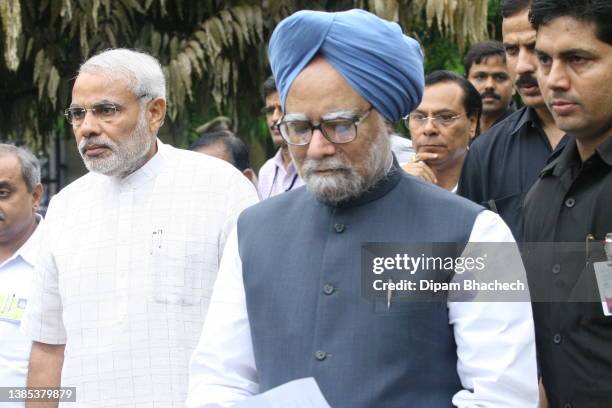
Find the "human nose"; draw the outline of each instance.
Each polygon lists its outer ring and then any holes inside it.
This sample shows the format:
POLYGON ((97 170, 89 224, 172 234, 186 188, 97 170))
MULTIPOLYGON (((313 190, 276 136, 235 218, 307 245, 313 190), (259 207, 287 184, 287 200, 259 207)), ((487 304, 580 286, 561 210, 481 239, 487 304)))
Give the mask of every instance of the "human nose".
POLYGON ((523 47, 522 46, 519 50, 517 61, 516 70, 517 74, 534 73, 537 67, 536 61, 536 57, 534 53, 528 50, 523 47))
POLYGON ((336 148, 335 144, 331 142, 325 137, 320 129, 313 129, 313 133, 309 144, 307 153, 308 157, 318 159, 328 156, 333 156, 336 152, 336 148))
POLYGON ((570 82, 565 67, 563 63, 559 61, 553 61, 549 72, 546 79, 546 86, 551 89, 563 90, 567 90, 570 86, 570 82))
POLYGON ((280 105, 278 105, 274 106, 274 109, 271 114, 271 118, 274 123, 277 123, 280 119, 282 116, 282 111, 280 105))
POLYGON ((485 89, 488 90, 494 90, 495 88, 495 81, 492 76, 488 76, 485 83, 485 89))
POLYGON ((89 109, 85 111, 84 116, 78 124, 73 124, 74 132, 78 134, 83 137, 89 137, 100 133, 100 122, 99 118, 95 115, 93 111, 89 109))
POLYGON ((433 133, 437 133, 438 132, 438 128, 435 124, 434 120, 436 119, 433 117, 428 116, 428 117, 423 118, 424 122, 422 126, 422 130, 424 134, 429 135, 433 133))

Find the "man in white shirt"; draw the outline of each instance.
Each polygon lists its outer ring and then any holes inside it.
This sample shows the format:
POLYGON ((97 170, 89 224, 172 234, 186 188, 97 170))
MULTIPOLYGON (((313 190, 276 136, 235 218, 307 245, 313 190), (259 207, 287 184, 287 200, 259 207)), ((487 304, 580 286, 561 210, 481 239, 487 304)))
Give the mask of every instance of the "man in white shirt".
MULTIPOLYGON (((40 167, 37 159, 31 152, 24 148, 6 144, 0 144, 0 387, 25 387, 28 362, 31 345, 31 340, 20 331, 21 320, 27 305, 39 238, 38 225, 41 219, 36 213, 43 191, 40 181, 40 167)), ((24 407, 24 402, 0 403, 1 407, 24 407)))
POLYGON ((269 77, 264 83, 263 87, 265 102, 265 106, 263 110, 273 143, 278 149, 276 153, 273 157, 266 161, 259 171, 258 180, 258 189, 261 199, 266 199, 281 193, 289 191, 303 185, 304 183, 298 174, 289 152, 287 144, 281 136, 279 131, 275 126, 282 115, 279 95, 273 77, 269 77))
MULTIPOLYGON (((489 256, 499 262, 488 271, 519 273, 525 286, 524 270, 509 229, 498 216, 462 198, 404 173, 392 156, 386 122, 395 122, 417 107, 423 92, 422 56, 418 42, 403 35, 400 27, 361 10, 333 13, 299 11, 281 22, 272 35, 269 48, 270 63, 279 87, 284 115, 278 127, 307 186, 245 209, 228 241, 201 340, 191 360, 188 407, 203 407, 209 404, 226 406, 298 378, 314 377, 329 405, 335 408, 404 407, 536 407, 538 394, 533 323, 528 296, 518 303, 459 302, 449 294, 436 301, 423 302, 397 299, 400 293, 389 288, 383 298, 365 299, 363 276, 364 243, 456 243, 457 249, 443 251, 452 256, 469 253, 466 242, 502 242, 513 251, 510 258, 493 251, 489 256)), ((450 268, 450 274, 424 276, 448 282, 464 272, 450 268)))
POLYGON ((90 172, 65 188, 51 200, 43 229, 41 252, 35 273, 31 298, 24 325, 33 341, 27 385, 34 387, 75 386, 78 407, 180 407, 186 398, 187 363, 201 329, 226 238, 239 212, 257 201, 255 188, 233 166, 219 159, 171 147, 160 142, 155 136, 164 121, 166 110, 165 80, 159 62, 147 54, 125 49, 102 51, 81 66, 72 91, 72 102, 65 114, 72 127, 81 156, 90 172))

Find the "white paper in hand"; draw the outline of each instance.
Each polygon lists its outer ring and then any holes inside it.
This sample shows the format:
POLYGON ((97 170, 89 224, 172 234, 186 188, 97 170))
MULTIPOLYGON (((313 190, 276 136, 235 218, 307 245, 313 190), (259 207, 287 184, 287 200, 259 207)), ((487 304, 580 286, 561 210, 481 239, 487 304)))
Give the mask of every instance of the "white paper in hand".
POLYGON ((234 408, 331 408, 322 394, 314 378, 310 377, 292 381, 272 389, 264 393, 250 398, 234 405, 234 408))

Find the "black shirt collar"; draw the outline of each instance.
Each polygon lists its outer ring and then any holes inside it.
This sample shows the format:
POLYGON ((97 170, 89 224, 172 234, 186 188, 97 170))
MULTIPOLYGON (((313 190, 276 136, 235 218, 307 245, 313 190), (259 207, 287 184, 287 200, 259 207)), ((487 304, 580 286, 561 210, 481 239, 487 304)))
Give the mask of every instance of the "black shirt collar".
POLYGON ((596 151, 602 159, 607 165, 612 167, 612 136, 608 136, 608 137, 603 143, 599 145, 596 151))
POLYGON ((518 132, 522 128, 525 126, 540 127, 540 123, 539 118, 537 114, 533 108, 529 107, 523 107, 520 117, 517 121, 511 133, 513 134, 518 132))
MULTIPOLYGON (((573 166, 581 165, 582 161, 579 154, 575 138, 572 136, 558 157, 558 158, 545 167, 542 172, 542 175, 548 175, 552 174, 557 177, 573 166)), ((597 147, 593 157, 599 157, 603 162, 612 167, 612 137, 608 137, 606 141, 605 141, 597 147)))
POLYGON ((516 112, 516 108, 514 105, 514 103, 511 103, 498 119, 495 121, 494 125, 501 122, 502 121, 511 115, 515 112, 516 112))

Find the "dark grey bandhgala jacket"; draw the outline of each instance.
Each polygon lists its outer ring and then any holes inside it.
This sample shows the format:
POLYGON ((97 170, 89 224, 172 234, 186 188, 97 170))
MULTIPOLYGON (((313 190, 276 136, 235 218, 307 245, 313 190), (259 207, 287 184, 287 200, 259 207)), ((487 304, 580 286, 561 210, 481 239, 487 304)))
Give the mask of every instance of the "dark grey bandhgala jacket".
POLYGON ((361 298, 361 242, 467 242, 481 207, 406 174, 395 163, 388 176, 371 191, 358 199, 338 205, 329 205, 319 201, 304 187, 269 199, 244 211, 238 222, 239 247, 256 367, 262 392, 291 380, 313 376, 333 408, 411 407, 426 408, 451 407, 451 397, 462 388, 457 373, 456 345, 445 302, 401 302, 388 309, 385 301, 368 302, 361 298))

